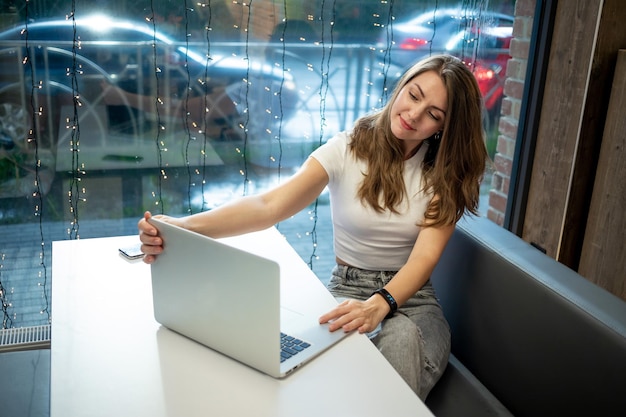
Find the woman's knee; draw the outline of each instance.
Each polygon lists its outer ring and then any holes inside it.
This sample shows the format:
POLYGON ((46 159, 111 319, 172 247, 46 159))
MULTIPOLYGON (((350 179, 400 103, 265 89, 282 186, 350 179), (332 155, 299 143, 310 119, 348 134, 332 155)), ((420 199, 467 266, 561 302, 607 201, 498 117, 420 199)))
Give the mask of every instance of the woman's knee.
POLYGON ((381 352, 417 395, 424 399, 441 374, 446 365, 449 340, 443 334, 439 335, 435 332, 427 331, 425 335, 421 328, 411 319, 401 314, 398 314, 390 319, 384 321, 381 331, 373 341, 381 352))

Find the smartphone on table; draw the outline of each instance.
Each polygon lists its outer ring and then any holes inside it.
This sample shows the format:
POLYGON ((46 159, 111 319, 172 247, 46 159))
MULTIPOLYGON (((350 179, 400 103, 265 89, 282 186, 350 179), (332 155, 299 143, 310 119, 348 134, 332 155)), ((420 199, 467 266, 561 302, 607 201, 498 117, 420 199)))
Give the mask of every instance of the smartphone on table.
POLYGON ((144 254, 141 250, 141 243, 134 244, 121 247, 119 249, 120 254, 126 259, 130 260, 134 260, 142 258, 144 254))

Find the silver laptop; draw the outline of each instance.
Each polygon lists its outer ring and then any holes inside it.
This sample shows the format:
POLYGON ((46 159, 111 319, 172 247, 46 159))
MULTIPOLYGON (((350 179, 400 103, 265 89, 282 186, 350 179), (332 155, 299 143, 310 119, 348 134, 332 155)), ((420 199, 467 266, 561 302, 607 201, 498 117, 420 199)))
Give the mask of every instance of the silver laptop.
POLYGON ((229 245, 225 243, 167 223, 152 217, 149 222, 158 229, 163 239, 165 250, 151 266, 154 313, 156 321, 164 326, 275 378, 284 377, 346 336, 342 330, 330 332, 326 325, 320 325, 317 317, 311 317, 280 306, 280 274, 290 271, 280 271, 278 263, 229 245))

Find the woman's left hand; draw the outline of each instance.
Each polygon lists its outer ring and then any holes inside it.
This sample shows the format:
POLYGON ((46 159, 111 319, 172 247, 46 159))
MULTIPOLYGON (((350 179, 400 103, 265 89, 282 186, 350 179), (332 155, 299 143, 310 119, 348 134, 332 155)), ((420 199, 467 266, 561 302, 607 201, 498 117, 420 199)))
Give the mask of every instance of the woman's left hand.
POLYGON ((383 298, 375 294, 367 300, 362 301, 351 299, 345 300, 336 307, 327 313, 321 316, 319 320, 320 324, 329 323, 329 331, 335 331, 341 328, 345 332, 356 330, 360 333, 365 333, 373 331, 389 312, 389 306, 383 298))

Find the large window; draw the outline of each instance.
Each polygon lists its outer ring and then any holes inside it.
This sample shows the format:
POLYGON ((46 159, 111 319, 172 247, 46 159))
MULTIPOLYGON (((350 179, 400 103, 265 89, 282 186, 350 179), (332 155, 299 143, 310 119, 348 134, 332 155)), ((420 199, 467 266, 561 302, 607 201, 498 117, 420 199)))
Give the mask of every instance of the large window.
MULTIPOLYGON (((484 96, 486 143, 493 161, 503 161, 500 115, 509 111, 521 97, 507 97, 505 80, 519 65, 510 53, 515 34, 515 0, 485 1, 342 0, 318 2, 255 0, 248 1, 120 0, 98 1, 41 0, 26 2, 3 2, 0 18, 0 288, 2 327, 17 327, 47 323, 52 317, 50 286, 51 241, 136 233, 136 221, 144 211, 181 215, 208 210, 238 196, 259 192, 293 173, 310 152, 338 131, 349 129, 356 118, 382 105, 400 72, 426 55, 444 52, 460 56, 474 72, 484 96)), ((323 194, 313 207, 277 226, 323 281, 327 279, 334 261, 328 202, 323 194)), ((482 213, 499 222, 501 211, 490 202, 503 197, 502 176, 490 168, 483 183, 482 213)))

